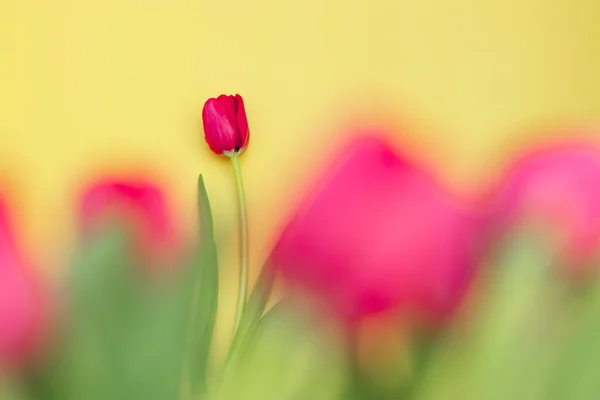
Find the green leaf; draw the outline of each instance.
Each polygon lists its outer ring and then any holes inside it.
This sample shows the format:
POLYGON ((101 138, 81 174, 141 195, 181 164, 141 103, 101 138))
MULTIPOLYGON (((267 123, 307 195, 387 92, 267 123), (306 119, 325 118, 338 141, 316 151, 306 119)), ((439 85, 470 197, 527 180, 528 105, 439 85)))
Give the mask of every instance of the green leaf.
MULTIPOLYGON (((172 360, 161 360, 162 364, 157 364, 155 353, 146 354, 150 361, 139 367, 140 352, 145 352, 154 335, 152 304, 157 300, 147 288, 148 283, 137 266, 129 260, 129 238, 120 231, 110 231, 80 249, 72 270, 69 325, 61 355, 65 359, 60 362, 65 370, 62 384, 57 387, 69 399, 85 398, 89 400, 107 398, 122 399, 146 395, 151 399, 161 399, 172 391, 176 365, 172 360), (138 382, 150 379, 153 393, 149 393, 147 386, 138 387, 138 382)), ((176 344, 169 341, 164 348, 176 344)))
POLYGON ((450 398, 499 400, 509 398, 513 400, 545 399, 544 391, 557 364, 558 356, 573 326, 571 319, 573 303, 563 284, 552 274, 554 260, 552 251, 526 236, 517 236, 499 260, 491 274, 480 304, 468 333, 451 337, 440 348, 436 362, 432 363, 427 377, 416 398, 422 400, 433 400, 450 398))
POLYGON ((71 301, 72 321, 65 351, 68 373, 65 378, 66 392, 69 398, 109 398, 120 399, 139 398, 161 400, 173 398, 178 394, 181 370, 188 296, 181 290, 183 279, 177 279, 173 282, 151 282, 142 267, 129 262, 130 249, 127 239, 118 233, 103 236, 84 252, 83 256, 76 264, 73 271, 74 296, 71 301))
POLYGON ((262 318, 273 287, 276 273, 275 269, 271 262, 271 258, 269 258, 263 267, 244 310, 238 329, 235 333, 229 351, 220 379, 221 381, 220 386, 230 379, 235 370, 244 362, 248 352, 248 349, 253 340, 262 318))
POLYGON ((266 306, 270 296, 274 282, 275 275, 275 271, 269 260, 263 267, 251 294, 245 309, 238 329, 234 336, 233 343, 229 354, 233 356, 240 355, 243 351, 244 347, 248 344, 255 332, 263 315, 266 306))
POLYGON ((2 376, 0 373, 0 400, 21 400, 25 399, 25 398, 17 382, 6 376, 2 376))
POLYGON ((338 343, 327 339, 323 331, 308 321, 310 320, 284 302, 281 302, 268 312, 260 322, 246 350, 243 362, 236 365, 231 374, 226 376, 219 392, 208 398, 214 400, 241 399, 288 400, 315 399, 330 400, 341 399, 345 382, 345 365, 338 343))
POLYGON ((552 378, 544 399, 555 400, 582 400, 595 399, 600 391, 600 384, 597 373, 600 368, 600 342, 597 337, 600 330, 600 283, 596 283, 594 288, 586 297, 582 307, 580 323, 560 358, 558 363, 559 367, 552 378))
POLYGON ((119 230, 110 231, 96 237, 78 250, 69 283, 68 318, 64 339, 45 365, 31 376, 29 393, 36 399, 53 400, 91 400, 122 399, 167 400, 187 398, 203 398, 208 354, 217 309, 218 271, 210 205, 201 176, 199 182, 200 243, 191 261, 184 266, 167 272, 161 281, 152 280, 144 267, 131 262, 129 238, 119 230))
POLYGON ((536 244, 525 243, 516 245, 502 262, 494 283, 494 289, 483 310, 483 315, 477 325, 478 329, 473 349, 475 370, 473 377, 475 398, 527 400, 539 399, 550 372, 556 362, 557 350, 562 344, 563 339, 561 329, 566 326, 556 326, 556 322, 563 322, 561 318, 561 308, 567 306, 560 284, 554 280, 550 273, 554 266, 545 249, 541 248, 536 244))
POLYGON ((188 269, 184 282, 189 282, 188 290, 190 294, 189 316, 185 357, 187 357, 183 370, 182 390, 186 391, 191 395, 204 395, 206 391, 206 374, 208 363, 208 355, 216 317, 218 302, 218 265, 216 247, 214 237, 212 215, 209 201, 202 175, 200 175, 198 182, 198 204, 200 235, 199 256, 198 265, 188 269))

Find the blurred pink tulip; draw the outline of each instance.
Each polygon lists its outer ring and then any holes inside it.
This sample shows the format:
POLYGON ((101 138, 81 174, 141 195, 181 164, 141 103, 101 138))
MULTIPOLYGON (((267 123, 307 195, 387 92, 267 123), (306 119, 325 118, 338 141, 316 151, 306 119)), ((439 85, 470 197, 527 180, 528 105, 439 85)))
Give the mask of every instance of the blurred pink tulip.
POLYGON ((122 227, 131 230, 134 238, 135 254, 141 256, 144 262, 154 266, 158 264, 168 264, 178 253, 180 242, 174 220, 163 193, 155 184, 138 178, 105 178, 90 185, 84 192, 80 200, 79 211, 79 218, 83 231, 88 234, 106 228, 107 224, 118 223, 122 227))
POLYGON ((43 327, 44 309, 42 301, 42 291, 41 280, 35 276, 17 247, 4 204, 0 203, 0 370, 12 369, 22 367, 31 360, 40 343, 43 327))
POLYGON ((317 186, 301 204, 294 217, 286 227, 275 249, 274 258, 289 283, 311 292, 328 304, 347 321, 356 321, 367 315, 392 308, 422 315, 439 317, 449 315, 461 300, 480 254, 480 220, 472 204, 462 202, 441 186, 421 168, 396 154, 390 146, 376 137, 365 136, 353 141, 345 148, 317 186))
POLYGON ((501 230, 509 229, 510 226, 523 220, 542 222, 545 229, 554 238, 558 238, 559 254, 568 265, 568 271, 574 274, 585 273, 590 262, 598 250, 600 235, 600 152, 597 147, 590 143, 578 142, 566 142, 534 149, 510 163, 492 197, 492 214, 496 227, 501 230))

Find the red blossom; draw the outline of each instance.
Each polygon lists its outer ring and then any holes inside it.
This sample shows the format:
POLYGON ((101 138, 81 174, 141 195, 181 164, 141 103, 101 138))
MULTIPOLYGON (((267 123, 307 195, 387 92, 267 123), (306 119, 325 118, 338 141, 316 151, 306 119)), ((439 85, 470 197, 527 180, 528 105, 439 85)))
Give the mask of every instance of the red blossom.
POLYGON ((541 223, 546 234, 555 239, 559 254, 572 274, 586 273, 591 262, 596 255, 600 244, 600 151, 594 144, 582 141, 578 142, 569 141, 531 149, 510 162, 503 174, 500 182, 493 192, 491 206, 491 213, 495 227, 501 231, 505 231, 517 224, 527 221, 541 223))
POLYGON ((6 368, 10 369, 19 368, 29 362, 39 348, 44 322, 45 308, 43 304, 42 280, 34 274, 16 242, 13 230, 9 220, 8 212, 2 202, 0 202, 0 369, 6 368))
POLYGON ((241 153, 247 147, 249 139, 249 129, 243 99, 238 93, 234 96, 230 95, 221 95, 216 98, 211 98, 207 100, 204 106, 202 114, 203 123, 206 141, 213 152, 218 155, 232 156, 241 153))
POLYGON ((350 143, 340 154, 318 185, 304 200, 285 229, 275 249, 275 259, 289 282, 313 292, 346 319, 355 320, 376 312, 398 307, 429 315, 446 315, 455 308, 465 292, 468 282, 480 255, 480 220, 474 209, 462 202, 437 182, 423 169, 396 154, 388 144, 375 137, 363 137, 350 143))
POLYGON ((126 178, 107 178, 94 182, 84 190, 79 206, 79 218, 83 231, 88 234, 107 227, 106 224, 117 223, 122 227, 129 229, 134 238, 135 253, 143 257, 145 262, 152 264, 167 262, 174 257, 179 249, 180 241, 173 216, 163 193, 160 188, 151 182, 142 179, 124 177, 126 178))

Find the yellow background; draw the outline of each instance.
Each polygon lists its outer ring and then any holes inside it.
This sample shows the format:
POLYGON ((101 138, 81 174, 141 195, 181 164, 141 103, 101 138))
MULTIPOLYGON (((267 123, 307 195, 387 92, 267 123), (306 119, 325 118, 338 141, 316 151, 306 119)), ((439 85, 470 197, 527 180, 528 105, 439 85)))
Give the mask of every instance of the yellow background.
MULTIPOLYGON (((0 0, 0 185, 11 197, 27 245, 40 251, 42 261, 61 258, 72 235, 72 208, 76 189, 86 177, 108 170, 148 168, 166 186, 184 221, 194 219, 196 173, 204 172, 221 237, 235 232, 235 194, 229 164, 208 152, 201 132, 201 108, 206 98, 223 93, 241 93, 245 98, 252 134, 249 150, 242 157, 250 220, 252 276, 255 276, 273 238, 271 234, 288 209, 298 182, 302 182, 345 133, 337 128, 346 121, 379 120, 412 127, 395 138, 434 160, 449 180, 460 186, 485 178, 500 162, 504 150, 535 135, 528 128, 581 121, 594 122, 600 115, 600 4, 599 0, 27 0, 0 0)), ((235 247, 221 244, 222 268, 236 271, 235 247)), ((220 323, 226 331, 231 313, 220 323)))

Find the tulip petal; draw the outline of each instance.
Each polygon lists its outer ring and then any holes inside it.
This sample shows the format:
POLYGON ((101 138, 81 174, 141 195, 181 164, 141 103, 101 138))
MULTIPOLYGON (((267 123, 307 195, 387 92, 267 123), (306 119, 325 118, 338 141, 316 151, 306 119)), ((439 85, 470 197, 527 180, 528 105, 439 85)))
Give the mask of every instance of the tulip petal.
POLYGON ((306 287, 322 296, 344 317, 352 319, 401 305, 445 313, 455 306, 477 261, 477 244, 479 233, 479 221, 474 210, 461 203, 419 166, 397 155, 386 142, 373 135, 356 139, 343 149, 312 191, 308 194, 283 232, 276 248, 277 260, 289 282, 306 287))
POLYGON ((206 101, 203 108, 202 116, 205 135, 205 139, 212 151, 219 155, 231 155, 240 153, 247 146, 249 138, 249 132, 244 103, 242 98, 238 93, 234 96, 226 95, 221 95, 216 98, 211 98, 206 101))
POLYGON ((85 189, 81 197, 79 207, 79 218, 84 234, 94 233, 98 228, 103 229, 107 223, 117 223, 133 231, 135 250, 139 254, 146 257, 147 261, 154 260, 162 262, 168 262, 170 258, 175 257, 179 247, 179 239, 171 212, 164 195, 158 186, 143 179, 128 177, 107 177, 94 182, 85 189))
POLYGON ((490 207, 493 221, 500 231, 508 230, 512 225, 527 221, 542 222, 545 231, 555 240, 561 257, 570 265, 569 274, 576 274, 590 272, 587 266, 600 248, 600 151, 592 143, 560 143, 550 146, 534 148, 512 161, 507 167, 498 186, 493 193, 490 207))
POLYGON ((3 203, 0 200, 0 367, 5 366, 9 368, 22 366, 29 361, 39 341, 43 324, 43 314, 41 284, 38 278, 34 276, 17 246, 13 236, 12 227, 8 219, 8 213, 3 203))

